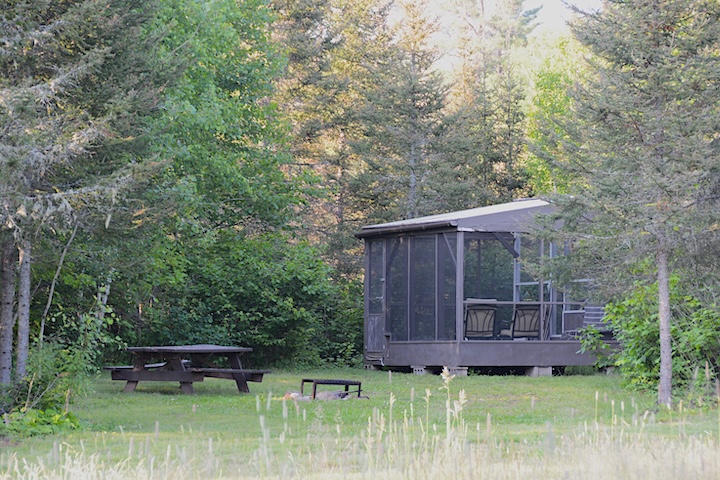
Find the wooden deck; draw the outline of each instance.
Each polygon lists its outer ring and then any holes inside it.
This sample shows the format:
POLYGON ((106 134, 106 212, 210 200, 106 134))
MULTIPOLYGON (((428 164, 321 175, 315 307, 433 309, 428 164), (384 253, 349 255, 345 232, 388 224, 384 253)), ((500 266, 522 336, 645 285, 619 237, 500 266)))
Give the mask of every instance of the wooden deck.
MULTIPOLYGON (((370 365, 403 368, 416 366, 431 367, 520 367, 524 368, 545 367, 586 366, 595 364, 596 357, 588 353, 580 354, 581 343, 577 340, 551 339, 553 340, 510 340, 468 341, 388 342, 384 352, 366 352, 366 363, 370 365)), ((608 342, 613 346, 618 342, 608 342)))

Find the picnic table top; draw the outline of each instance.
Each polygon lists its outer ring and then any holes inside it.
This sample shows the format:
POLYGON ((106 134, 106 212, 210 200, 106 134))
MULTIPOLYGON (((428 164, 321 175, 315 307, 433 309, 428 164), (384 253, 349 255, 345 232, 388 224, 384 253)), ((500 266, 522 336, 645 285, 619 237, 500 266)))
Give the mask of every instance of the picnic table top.
POLYGON ((136 353, 169 353, 174 354, 178 353, 183 354, 219 354, 242 353, 253 351, 251 347, 246 347, 228 346, 207 344, 200 344, 196 345, 168 346, 155 346, 133 347, 127 347, 125 350, 136 353))

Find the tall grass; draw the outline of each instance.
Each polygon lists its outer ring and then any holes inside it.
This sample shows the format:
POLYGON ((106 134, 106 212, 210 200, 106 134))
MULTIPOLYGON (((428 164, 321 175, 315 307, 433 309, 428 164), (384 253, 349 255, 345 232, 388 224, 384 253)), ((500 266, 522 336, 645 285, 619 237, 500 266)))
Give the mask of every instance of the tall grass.
MULTIPOLYGON (((720 451, 717 430, 700 432, 686 430, 688 419, 681 410, 659 413, 670 430, 661 436, 652 432, 658 421, 654 412, 640 409, 635 402, 604 400, 598 392, 595 396, 594 418, 585 418, 570 429, 558 428, 550 421, 541 427, 541 434, 524 437, 505 435, 490 412, 480 421, 476 415, 467 415, 468 397, 464 389, 455 390, 454 378, 446 371, 438 381, 444 406, 443 415, 437 416, 437 388, 420 392, 410 391, 410 401, 401 404, 392 391, 381 406, 372 406, 362 427, 348 431, 343 422, 328 418, 335 404, 298 404, 258 395, 245 421, 252 422, 259 433, 251 441, 250 448, 236 444, 231 437, 210 431, 200 432, 183 431, 182 441, 164 442, 160 424, 144 432, 97 433, 93 440, 70 443, 57 439, 48 451, 34 457, 22 456, 8 448, 0 455, 0 478, 37 479, 44 478, 81 479, 300 478, 323 479, 347 478, 396 479, 480 479, 575 478, 605 479, 690 478, 720 478, 720 451)), ((535 396, 529 400, 535 409, 535 396)))

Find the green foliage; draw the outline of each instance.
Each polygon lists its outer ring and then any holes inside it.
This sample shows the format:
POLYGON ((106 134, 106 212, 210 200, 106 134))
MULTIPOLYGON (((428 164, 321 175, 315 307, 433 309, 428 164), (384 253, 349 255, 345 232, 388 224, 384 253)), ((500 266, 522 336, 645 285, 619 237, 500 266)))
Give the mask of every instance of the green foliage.
MULTIPOLYGON (((221 0, 210 4, 191 0, 166 0, 147 10, 145 35, 154 38, 153 48, 134 53, 146 55, 145 63, 181 65, 176 76, 159 90, 150 116, 142 116, 146 163, 138 167, 132 189, 116 199, 115 209, 97 229, 82 228, 69 249, 54 292, 53 307, 58 313, 47 320, 46 335, 63 345, 76 345, 66 352, 73 364, 97 365, 99 358, 117 360, 125 343, 241 343, 255 346, 259 356, 278 357, 273 363, 293 364, 293 356, 310 344, 309 362, 318 363, 320 358, 349 358, 359 350, 357 336, 341 326, 359 323, 335 320, 341 312, 357 319, 357 306, 349 307, 344 287, 336 285, 315 251, 287 236, 262 233, 287 227, 294 206, 302 201, 298 190, 305 177, 286 176, 285 128, 271 97, 275 79, 284 61, 270 38, 269 24, 274 20, 266 2, 221 0), (114 311, 90 315, 74 313, 87 311, 99 288, 110 283, 108 303, 114 311), (321 330, 337 336, 338 344, 317 341, 321 330)), ((34 272, 45 292, 52 281, 62 242, 43 250, 51 253, 34 272)), ((34 305, 34 311, 43 309, 45 297, 34 305)))
MULTIPOLYGON (((61 357, 62 364, 67 366, 59 371, 80 377, 97 372, 100 366, 98 362, 104 357, 111 356, 125 348, 126 344, 119 336, 113 333, 113 329, 120 320, 109 306, 97 306, 102 309, 104 313, 92 312, 80 314, 68 314, 62 307, 53 315, 49 317, 46 327, 51 342, 63 347, 55 354, 61 357)), ((44 344, 39 349, 47 348, 44 344)), ((56 368, 62 368, 59 363, 56 368)))
POLYGON ((254 352, 246 358, 259 365, 279 365, 284 366, 317 365, 324 361, 338 361, 346 363, 354 360, 361 350, 362 321, 357 292, 341 287, 333 277, 333 272, 320 258, 317 250, 306 243, 294 241, 281 234, 268 234, 252 238, 243 238, 230 233, 217 236, 217 242, 204 249, 199 246, 189 253, 188 281, 181 289, 169 288, 158 295, 158 304, 146 314, 152 319, 149 330, 142 335, 142 342, 180 344, 203 343, 235 344, 254 348, 254 352))
POLYGON ((28 371, 26 376, 5 387, 0 394, 0 408, 4 420, 0 427, 0 435, 9 434, 26 436, 56 433, 62 430, 78 428, 78 419, 68 411, 73 396, 87 394, 92 388, 90 373, 96 371, 96 367, 87 363, 87 356, 93 354, 80 351, 81 345, 68 345, 52 340, 39 345, 35 344, 31 349, 27 365, 28 371))
POLYGON ((179 51, 190 61, 188 68, 175 87, 167 90, 164 96, 166 107, 156 126, 155 149, 161 157, 172 159, 159 182, 159 191, 146 191, 148 202, 160 201, 169 216, 156 218, 170 229, 194 235, 211 233, 215 228, 256 223, 283 225, 288 221, 288 206, 298 202, 297 183, 287 177, 281 167, 287 160, 284 148, 285 130, 279 119, 276 104, 268 100, 273 91, 273 83, 283 63, 283 58, 270 40, 268 26, 272 19, 270 8, 261 0, 242 2, 223 0, 208 4, 185 0, 170 0, 166 4, 159 17, 172 26, 163 46, 167 53, 179 51))
POLYGON ((54 434, 79 428, 80 424, 79 419, 70 412, 57 410, 50 408, 45 410, 30 409, 24 410, 14 411, 8 414, 4 415, 4 421, 0 423, 0 436, 5 436, 9 435, 18 436, 29 436, 54 434))
POLYGON ((133 253, 145 268, 127 278, 137 287, 135 302, 143 308, 125 313, 133 318, 134 330, 123 335, 138 343, 208 343, 250 345, 256 351, 247 360, 272 364, 319 363, 321 356, 322 321, 336 315, 333 279, 316 250, 277 229, 287 228, 295 204, 301 203, 302 176, 287 176, 286 132, 272 98, 275 80, 284 60, 270 40, 268 27, 274 16, 265 1, 238 2, 222 0, 209 5, 185 0, 172 0, 166 3, 160 18, 171 27, 163 45, 166 53, 179 51, 191 61, 184 75, 165 94, 166 108, 157 123, 154 147, 162 157, 172 159, 154 185, 142 192, 144 203, 155 207, 142 209, 135 221, 152 241, 143 240, 141 234, 133 238, 135 245, 145 247, 133 253))
MULTIPOLYGON (((620 342, 622 347, 615 356, 615 363, 620 369, 626 385, 643 389, 656 387, 659 375, 659 332, 657 294, 657 285, 644 286, 638 284, 623 301, 611 304, 606 307, 606 317, 612 324, 615 336, 620 342)), ((708 369, 708 377, 716 378, 720 355, 720 312, 715 305, 704 305, 693 296, 685 294, 677 277, 673 277, 671 284, 672 321, 671 328, 673 360, 673 388, 678 391, 695 390, 699 389, 698 369, 708 369)))
POLYGON ((601 368, 609 367, 615 365, 615 359, 613 350, 606 341, 602 333, 593 324, 583 328, 579 332, 579 339, 581 343, 580 353, 590 353, 596 356, 595 368, 601 368))
POLYGON ((89 394, 92 389, 91 376, 99 371, 98 362, 104 350, 110 348, 116 350, 124 346, 118 337, 108 333, 108 329, 115 321, 115 315, 109 308, 105 308, 102 315, 95 312, 78 315, 69 315, 61 310, 49 319, 48 330, 53 333, 47 340, 35 342, 29 353, 26 376, 3 388, 0 394, 0 408, 4 421, 0 427, 0 434, 31 435, 48 434, 78 427, 78 420, 68 411, 73 396, 89 394))
MULTIPOLYGON (((570 118, 572 111, 572 100, 568 92, 572 85, 582 74, 581 53, 578 42, 569 37, 562 37, 550 43, 536 43, 535 48, 543 52, 545 56, 539 69, 535 75, 533 103, 529 113, 528 139, 531 143, 530 153, 525 166, 534 193, 542 195, 567 192, 569 186, 579 179, 575 176, 568 175, 564 168, 556 168, 557 163, 562 165, 572 161, 572 156, 565 151, 564 146, 568 139, 563 125, 570 118)), ((540 38, 534 42, 543 42, 540 38)))

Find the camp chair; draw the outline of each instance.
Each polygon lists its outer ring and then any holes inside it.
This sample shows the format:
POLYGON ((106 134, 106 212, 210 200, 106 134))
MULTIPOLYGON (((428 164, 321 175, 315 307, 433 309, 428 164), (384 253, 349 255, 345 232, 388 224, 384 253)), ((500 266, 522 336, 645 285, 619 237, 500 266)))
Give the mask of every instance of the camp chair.
POLYGON ((496 306, 484 304, 476 304, 472 305, 468 305, 466 310, 465 325, 465 334, 464 336, 466 340, 481 340, 483 339, 490 340, 494 339, 494 330, 496 306))
POLYGON ((526 338, 539 339, 540 335, 540 305, 518 305, 515 309, 511 331, 512 338, 526 338))

